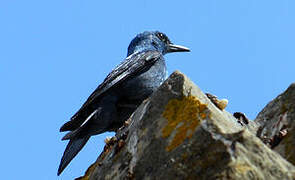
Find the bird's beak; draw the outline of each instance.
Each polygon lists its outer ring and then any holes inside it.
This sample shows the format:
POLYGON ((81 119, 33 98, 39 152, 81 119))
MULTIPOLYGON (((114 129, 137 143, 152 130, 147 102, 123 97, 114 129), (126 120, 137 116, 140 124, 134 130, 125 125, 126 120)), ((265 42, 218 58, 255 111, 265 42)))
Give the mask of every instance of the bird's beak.
POLYGON ((186 47, 178 45, 170 44, 169 44, 167 52, 169 53, 174 52, 190 52, 190 49, 186 47))

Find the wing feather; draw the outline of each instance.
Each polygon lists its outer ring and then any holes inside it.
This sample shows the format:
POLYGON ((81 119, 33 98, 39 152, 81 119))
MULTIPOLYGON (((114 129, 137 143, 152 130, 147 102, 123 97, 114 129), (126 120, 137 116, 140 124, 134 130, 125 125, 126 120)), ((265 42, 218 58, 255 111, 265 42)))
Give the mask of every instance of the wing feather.
POLYGON ((114 69, 112 71, 96 89, 89 97, 87 100, 75 115, 71 119, 71 120, 66 123, 61 127, 60 131, 65 131, 74 130, 80 126, 95 109, 91 105, 99 100, 102 95, 112 88, 122 83, 127 79, 135 76, 145 72, 158 60, 162 58, 162 54, 158 51, 154 51, 148 50, 150 51, 146 51, 135 53, 129 56, 114 69))

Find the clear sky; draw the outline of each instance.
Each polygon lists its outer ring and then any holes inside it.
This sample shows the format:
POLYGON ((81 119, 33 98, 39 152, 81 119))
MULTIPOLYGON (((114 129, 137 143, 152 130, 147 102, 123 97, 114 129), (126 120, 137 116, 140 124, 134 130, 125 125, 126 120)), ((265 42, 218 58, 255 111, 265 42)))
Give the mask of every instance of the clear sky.
POLYGON ((169 74, 176 70, 183 72, 203 90, 229 100, 228 112, 244 111, 252 120, 264 106, 295 81, 294 70, 295 48, 295 0, 248 0, 168 1, 149 0, 141 1, 120 1, 74 0, 52 0, 48 1, 32 0, 5 0, 0 2, 0 83, 1 143, 0 158, 1 179, 15 180, 20 179, 70 179, 82 175, 90 164, 95 161, 103 147, 103 140, 109 133, 93 137, 67 168, 60 177, 56 176, 58 165, 66 144, 60 140, 63 135, 59 130, 60 126, 70 118, 111 70, 116 65, 126 57, 128 44, 136 34, 146 30, 159 30, 167 34, 173 42, 191 48, 191 53, 177 53, 166 55, 169 74))

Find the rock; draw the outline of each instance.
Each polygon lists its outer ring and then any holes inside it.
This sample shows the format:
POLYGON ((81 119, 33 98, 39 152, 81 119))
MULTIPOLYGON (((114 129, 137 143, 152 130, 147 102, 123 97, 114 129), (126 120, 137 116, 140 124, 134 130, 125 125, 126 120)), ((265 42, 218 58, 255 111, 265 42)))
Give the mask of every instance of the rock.
POLYGON ((199 88, 195 85, 184 75, 179 72, 174 72, 150 98, 144 101, 140 107, 136 110, 125 125, 116 133, 116 137, 109 139, 103 151, 95 163, 91 165, 83 177, 77 178, 81 180, 118 179, 204 179, 206 180, 217 179, 295 179, 295 167, 269 148, 246 127, 242 125, 229 113, 216 107, 199 88))
POLYGON ((211 100, 211 102, 221 110, 224 110, 228 104, 228 100, 226 99, 218 99, 217 96, 207 93, 204 94, 211 100))
POLYGON ((259 127, 257 131, 257 136, 264 142, 294 165, 295 165, 295 122, 294 124, 295 118, 295 83, 292 83, 286 91, 270 102, 258 115, 255 120, 259 127))
POLYGON ((251 132, 254 134, 256 134, 258 130, 259 126, 256 122, 253 121, 248 119, 248 118, 244 113, 240 112, 236 112, 234 113, 233 114, 233 115, 236 119, 238 123, 245 127, 251 132))

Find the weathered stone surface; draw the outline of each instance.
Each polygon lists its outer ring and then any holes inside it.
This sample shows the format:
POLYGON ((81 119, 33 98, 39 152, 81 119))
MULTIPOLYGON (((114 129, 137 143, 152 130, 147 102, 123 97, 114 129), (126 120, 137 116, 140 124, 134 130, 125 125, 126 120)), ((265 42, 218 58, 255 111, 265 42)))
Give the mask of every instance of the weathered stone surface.
POLYGON ((255 122, 259 124, 259 127, 257 131, 257 136, 262 139, 265 143, 270 145, 273 149, 284 157, 295 166, 295 105, 295 83, 292 83, 286 91, 273 100, 260 112, 255 120, 255 122))
POLYGON ((206 95, 185 76, 179 72, 175 72, 168 79, 148 100, 144 101, 132 116, 126 126, 118 131, 115 138, 109 140, 103 152, 94 164, 89 168, 84 177, 78 178, 95 180, 102 179, 202 179, 208 180, 213 179, 295 179, 295 169, 293 165, 286 161, 278 154, 269 148, 258 138, 245 127, 238 123, 236 119, 228 112, 220 110, 208 99, 206 95))

